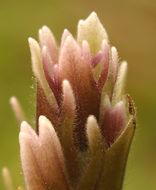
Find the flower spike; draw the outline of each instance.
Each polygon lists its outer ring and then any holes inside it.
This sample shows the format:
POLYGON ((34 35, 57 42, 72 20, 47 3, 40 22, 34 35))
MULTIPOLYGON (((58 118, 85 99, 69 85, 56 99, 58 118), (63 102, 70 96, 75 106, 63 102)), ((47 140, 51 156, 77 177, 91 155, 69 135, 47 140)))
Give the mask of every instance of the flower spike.
MULTIPOLYGON (((39 43, 30 37, 29 42, 32 60, 32 67, 36 80, 37 87, 36 110, 36 131, 26 122, 22 122, 19 137, 21 162, 27 190, 117 190, 121 190, 130 146, 134 134, 136 122, 136 114, 134 104, 130 96, 124 94, 125 79, 126 77, 128 64, 124 61, 119 66, 119 58, 117 50, 108 40, 108 36, 96 13, 92 12, 86 20, 80 20, 77 29, 77 38, 76 40, 66 28, 62 34, 60 46, 57 45, 54 35, 47 26, 43 26, 39 31, 39 43)), ((20 123, 23 118, 21 109, 16 99, 12 99, 11 104, 20 123)))

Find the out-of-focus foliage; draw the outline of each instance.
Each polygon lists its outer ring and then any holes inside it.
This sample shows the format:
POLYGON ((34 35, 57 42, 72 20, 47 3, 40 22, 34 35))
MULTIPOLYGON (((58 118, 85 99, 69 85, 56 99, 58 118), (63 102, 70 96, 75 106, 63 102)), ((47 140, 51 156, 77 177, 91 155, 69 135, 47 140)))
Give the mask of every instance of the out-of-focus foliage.
MULTIPOLYGON (((11 172, 14 182, 15 188, 19 184, 23 184, 23 180, 20 166, 18 137, 19 127, 15 120, 9 105, 9 97, 15 95, 19 98, 27 114, 28 120, 34 123, 35 95, 32 86, 33 82, 30 55, 27 40, 29 36, 37 37, 36 33, 42 25, 48 25, 59 40, 64 28, 68 28, 72 33, 76 33, 76 27, 77 23, 80 18, 86 18, 91 11, 96 11, 105 27, 108 32, 111 44, 117 46, 121 58, 128 61, 129 67, 127 86, 127 91, 131 94, 137 105, 138 117, 136 135, 131 149, 125 181, 124 190, 135 190, 139 189, 146 190, 156 190, 156 184, 156 119, 155 115, 156 103, 156 55, 155 51, 156 37, 156 0, 117 0, 119 1, 111 0, 85 0, 74 1, 70 0, 66 1, 60 0, 44 0, 46 1, 36 0, 33 1, 29 0, 25 1, 15 0, 16 1, 7 0, 0 2, 0 68, 0 116, 1 121, 0 144, 0 169, 4 166, 8 166, 11 172)), ((0 176, 0 189, 4 189, 2 179, 0 176)))

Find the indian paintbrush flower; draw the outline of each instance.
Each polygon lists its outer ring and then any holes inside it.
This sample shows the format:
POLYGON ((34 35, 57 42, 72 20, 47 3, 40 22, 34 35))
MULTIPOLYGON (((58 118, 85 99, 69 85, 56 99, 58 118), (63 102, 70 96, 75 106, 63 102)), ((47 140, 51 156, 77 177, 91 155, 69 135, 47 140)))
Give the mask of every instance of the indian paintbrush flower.
MULTIPOLYGON (((32 60, 32 67, 34 75, 36 79, 37 87, 36 124, 36 131, 25 121, 22 122, 19 136, 20 144, 20 151, 22 166, 26 187, 29 190, 121 190, 122 186, 125 168, 128 154, 135 127, 135 112, 133 102, 129 95, 124 95, 124 87, 127 70, 127 62, 124 61, 120 63, 116 47, 111 47, 107 33, 97 17, 96 13, 93 12, 86 20, 80 20, 78 24, 77 38, 76 40, 66 28, 63 32, 60 47, 58 47, 54 36, 47 26, 43 26, 39 31, 39 43, 35 40, 29 37, 29 43, 32 60)), ((11 102, 19 121, 24 117, 17 100, 14 97, 11 102)))

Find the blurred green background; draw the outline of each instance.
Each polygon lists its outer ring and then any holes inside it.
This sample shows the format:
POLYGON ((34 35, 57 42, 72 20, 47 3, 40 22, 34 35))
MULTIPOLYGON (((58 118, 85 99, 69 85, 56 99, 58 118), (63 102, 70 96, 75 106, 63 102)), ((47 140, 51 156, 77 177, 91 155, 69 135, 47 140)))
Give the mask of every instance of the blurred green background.
MULTIPOLYGON (((9 0, 4 1, 0 0, 0 89, 0 119, 1 123, 0 138, 0 168, 6 166, 10 169, 15 187, 20 184, 24 186, 20 165, 18 135, 19 127, 10 108, 9 101, 10 96, 15 95, 18 97, 30 121, 34 120, 34 109, 35 105, 34 100, 34 91, 32 87, 33 81, 31 67, 30 56, 27 39, 30 36, 37 38, 38 29, 43 25, 48 25, 52 30, 58 41, 64 28, 68 28, 72 33, 76 35, 76 28, 78 20, 82 18, 85 19, 92 11, 96 11, 101 21, 104 25, 108 33, 112 45, 117 47, 121 58, 128 61, 129 65, 129 71, 127 83, 127 90, 132 96, 136 103, 138 115, 137 127, 135 136, 129 158, 124 187, 124 190, 156 190, 156 1, 154 0, 95 0, 81 0, 77 1, 71 0, 33 0, 24 1, 18 0, 13 1, 9 0)), ((0 190, 4 189, 2 178, 0 176, 0 190)))

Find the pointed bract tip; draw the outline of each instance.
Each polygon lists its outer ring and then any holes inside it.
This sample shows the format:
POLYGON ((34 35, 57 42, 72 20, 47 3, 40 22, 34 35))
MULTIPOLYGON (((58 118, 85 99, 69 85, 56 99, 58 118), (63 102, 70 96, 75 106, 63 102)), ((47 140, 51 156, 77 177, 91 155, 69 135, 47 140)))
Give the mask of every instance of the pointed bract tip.
POLYGON ((16 189, 18 190, 22 190, 24 189, 20 186, 16 189))
POLYGON ((114 105, 119 101, 121 100, 123 95, 125 83, 126 75, 127 75, 127 71, 128 63, 125 61, 123 61, 120 66, 119 69, 117 78, 114 89, 113 93, 112 104, 113 105, 114 105))
POLYGON ((112 52, 117 52, 117 50, 115 46, 112 46, 111 49, 112 52))
POLYGON ((8 168, 7 167, 3 167, 2 170, 2 172, 3 176, 7 174, 8 172, 8 168))
POLYGON ((68 29, 65 28, 63 32, 64 33, 70 33, 68 29))
POLYGON ((96 124, 97 122, 96 118, 94 117, 96 116, 90 115, 88 118, 87 123, 90 124, 96 124))
POLYGON ((69 81, 65 79, 65 81, 64 79, 62 84, 63 92, 63 99, 64 109, 67 109, 68 112, 73 114, 73 112, 75 109, 75 99, 72 88, 69 81))
POLYGON ((28 123, 26 121, 22 121, 21 126, 22 128, 27 126, 28 123))
POLYGON ((83 39, 87 40, 90 46, 91 51, 91 55, 94 56, 101 48, 101 44, 104 39, 108 39, 108 36, 106 31, 105 30, 105 29, 101 23, 96 13, 94 12, 93 12, 84 20, 80 20, 78 24, 77 39, 77 41, 81 44, 83 39))
POLYGON ((126 61, 122 61, 121 65, 122 65, 123 68, 126 68, 128 66, 128 62, 126 61))
POLYGON ((33 43, 34 41, 35 40, 31 37, 28 37, 28 40, 29 44, 33 43))
POLYGON ((66 95, 68 94, 68 96, 71 96, 72 93, 73 95, 72 88, 69 81, 66 79, 64 80, 63 81, 62 86, 63 90, 63 94, 66 95))
MULTIPOLYGON (((30 47, 30 49, 33 49, 33 48, 38 46, 38 42, 34 38, 30 37, 28 38, 28 42, 30 47)), ((33 51, 31 50, 31 51, 33 51)))
POLYGON ((9 101, 10 103, 11 104, 17 103, 16 102, 17 100, 15 96, 12 96, 9 101))
POLYGON ((90 135, 90 131, 91 132, 95 130, 96 127, 97 129, 98 124, 96 118, 94 117, 96 116, 90 115, 87 120, 87 134, 90 135))
POLYGON ((4 182, 5 188, 7 190, 13 190, 13 186, 12 181, 10 174, 10 173, 7 167, 3 167, 2 170, 2 174, 4 182))
POLYGON ((99 19, 96 12, 93 11, 88 17, 86 20, 86 21, 89 20, 94 20, 92 19, 96 20, 100 20, 99 19))
MULTIPOLYGON (((62 34, 62 38, 65 38, 69 35, 71 35, 71 34, 68 29, 64 29, 63 33, 62 34)), ((63 39, 63 40, 64 40, 65 39, 63 39)))
MULTIPOLYGON (((43 28, 40 30, 42 30, 42 34, 50 36, 48 35, 52 35, 53 39, 54 37, 51 30, 48 26, 45 25, 41 27, 43 28)), ((50 38, 49 40, 51 40, 50 38)))
POLYGON ((40 38, 41 38, 43 31, 42 33, 42 28, 38 30, 39 39, 40 38))
POLYGON ((70 35, 67 35, 64 40, 63 39, 61 46, 62 44, 62 50, 65 49, 66 49, 66 50, 71 48, 72 49, 74 41, 75 42, 74 38, 70 35))
POLYGON ((120 66, 119 75, 119 76, 123 81, 124 79, 125 78, 127 73, 128 65, 127 61, 123 61, 120 66))
POLYGON ((81 20, 84 22, 88 22, 90 20, 99 20, 97 15, 96 12, 93 11, 85 20, 81 20))
POLYGON ((39 120, 42 120, 47 118, 43 115, 40 115, 39 118, 39 120))
POLYGON ((97 16, 97 13, 94 11, 92 11, 90 15, 91 16, 97 16))
POLYGON ((55 64, 53 67, 54 70, 58 69, 59 65, 58 67, 58 64, 55 64))
POLYGON ((42 124, 48 121, 48 120, 44 115, 40 115, 39 118, 39 124, 42 124))
POLYGON ((37 31, 40 33, 42 33, 42 28, 41 28, 37 31))
POLYGON ((83 48, 84 47, 89 46, 88 41, 87 40, 83 40, 82 43, 83 48))
POLYGON ((47 49, 47 46, 46 45, 43 45, 42 49, 45 49, 43 50, 47 49))
POLYGON ((102 42, 102 48, 104 52, 107 51, 109 52, 109 44, 107 40, 105 38, 102 42))
POLYGON ((44 25, 43 27, 42 25, 42 29, 43 31, 47 31, 48 30, 49 31, 50 30, 48 26, 44 25))
POLYGON ((64 43, 66 40, 68 36, 72 36, 72 34, 67 30, 69 29, 64 29, 63 33, 62 34, 61 40, 60 49, 63 47, 64 43))
POLYGON ((124 105, 124 102, 122 100, 118 102, 115 106, 119 107, 124 105))
POLYGON ((47 52, 47 48, 45 44, 42 48, 42 52, 45 53, 47 52))
POLYGON ((45 128, 45 126, 49 127, 53 125, 52 124, 48 118, 46 116, 42 115, 39 117, 39 131, 40 131, 45 128))
POLYGON ((70 85, 70 84, 68 80, 66 79, 64 80, 63 81, 63 88, 71 86, 70 85))
POLYGON ((92 12, 85 20, 81 19, 79 20, 78 25, 83 25, 88 22, 92 20, 92 21, 99 20, 97 14, 94 12, 92 12))
POLYGON ((68 96, 70 96, 72 92, 73 95, 72 89, 70 83, 66 78, 65 81, 64 79, 62 83, 63 93, 65 97, 68 93, 68 96))
POLYGON ((19 124, 25 119, 25 116, 20 104, 20 103, 16 97, 14 96, 12 96, 9 101, 15 116, 19 124))
POLYGON ((20 132, 24 132, 30 127, 28 123, 26 121, 22 121, 22 122, 20 126, 20 132))
POLYGON ((111 47, 111 51, 112 61, 113 66, 112 64, 112 71, 115 76, 113 77, 116 79, 118 68, 118 58, 119 60, 118 56, 118 52, 116 48, 117 47, 112 46, 114 47, 111 47))
POLYGON ((103 48, 109 45, 108 42, 108 40, 104 39, 102 42, 102 46, 103 48))
POLYGON ((87 131, 86 131, 87 133, 89 146, 92 153, 96 152, 100 147, 100 153, 101 151, 101 144, 103 148, 102 149, 104 148, 104 143, 100 129, 96 118, 94 117, 96 116, 90 115, 87 120, 87 131))

